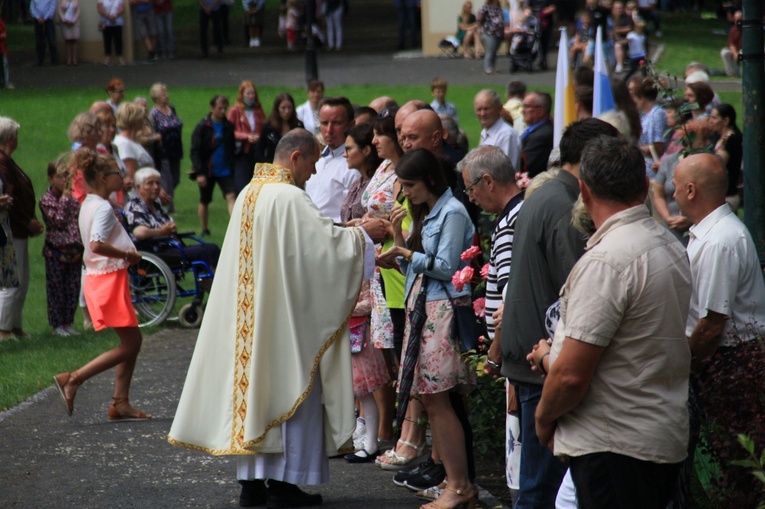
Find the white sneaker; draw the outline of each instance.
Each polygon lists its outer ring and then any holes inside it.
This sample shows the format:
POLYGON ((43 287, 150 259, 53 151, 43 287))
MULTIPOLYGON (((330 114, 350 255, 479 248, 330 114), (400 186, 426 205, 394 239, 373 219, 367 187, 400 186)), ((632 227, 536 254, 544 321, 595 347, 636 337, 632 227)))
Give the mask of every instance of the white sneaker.
POLYGON ((617 64, 614 70, 617 73, 619 73, 623 71, 623 66, 619 64, 617 64))
POLYGON ((70 334, 63 326, 59 326, 53 329, 53 334, 57 336, 70 336, 70 334))
POLYGON ((76 335, 80 335, 80 332, 73 328, 72 325, 67 325, 62 327, 69 335, 74 336, 76 335))
POLYGON ((256 47, 255 46, 255 39, 250 39, 249 43, 249 47, 252 48, 256 47))
POLYGON ((254 41, 254 47, 258 48, 259 47, 261 46, 261 42, 259 38, 255 38, 254 41))

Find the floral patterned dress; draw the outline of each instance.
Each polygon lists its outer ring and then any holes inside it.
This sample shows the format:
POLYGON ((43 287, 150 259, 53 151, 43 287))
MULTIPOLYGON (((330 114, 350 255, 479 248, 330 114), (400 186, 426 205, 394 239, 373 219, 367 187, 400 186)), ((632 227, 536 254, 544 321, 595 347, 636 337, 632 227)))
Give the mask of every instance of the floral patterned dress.
MULTIPOLYGON (((389 349, 394 347, 394 331, 389 309, 404 309, 404 277, 398 269, 383 269, 377 268, 370 290, 372 297, 372 312, 370 322, 372 340, 376 348, 389 349), (381 278, 385 285, 385 294, 380 279, 381 278)), ((375 172, 361 197, 361 202, 371 216, 387 219, 396 204, 394 193, 394 186, 396 177, 392 160, 384 160, 375 172)), ((389 239, 381 247, 381 253, 393 246, 393 239, 389 239)), ((404 229, 408 229, 412 218, 407 217, 403 225, 404 229)))
MULTIPOLYGON (((361 352, 351 354, 354 394, 359 397, 370 394, 390 381, 390 376, 382 353, 379 349, 373 348, 370 341, 369 328, 367 319, 366 336, 361 352)), ((353 314, 355 316, 369 316, 371 309, 369 281, 363 283, 361 292, 353 314)))
MULTIPOLYGON (((421 333, 419 358, 414 373, 414 382, 410 394, 432 394, 446 391, 456 387, 468 391, 476 382, 475 374, 462 359, 459 347, 451 336, 453 317, 453 309, 449 299, 426 301, 426 320, 421 333)), ((422 282, 422 275, 418 275, 412 286, 406 310, 407 316, 411 313, 422 282)), ((406 323, 403 351, 406 352, 410 334, 410 323, 408 319, 406 323)), ((454 298, 455 305, 467 305, 470 301, 469 297, 454 298)))
MULTIPOLYGON (((0 243, 0 288, 15 288, 19 287, 19 283, 16 258, 13 244, 13 240, 8 212, 7 210, 0 210, 0 229, 2 229, 0 243)), ((3 179, 0 177, 0 195, 5 194, 5 185, 3 179)))

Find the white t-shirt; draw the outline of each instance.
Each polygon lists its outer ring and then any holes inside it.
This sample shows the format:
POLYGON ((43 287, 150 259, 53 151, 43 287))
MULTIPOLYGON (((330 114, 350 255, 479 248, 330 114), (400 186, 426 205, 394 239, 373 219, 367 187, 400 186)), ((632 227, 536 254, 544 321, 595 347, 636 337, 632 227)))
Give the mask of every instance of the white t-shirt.
POLYGON ((94 194, 88 194, 85 199, 80 209, 78 222, 82 241, 85 249, 83 258, 86 275, 105 274, 125 268, 129 265, 124 259, 108 257, 94 253, 90 247, 90 243, 94 241, 105 243, 124 251, 136 251, 135 247, 126 231, 117 219, 114 210, 109 202, 94 194))
POLYGON ((120 159, 124 160, 133 159, 136 161, 137 169, 145 167, 154 167, 154 161, 150 154, 138 143, 127 138, 120 134, 119 134, 114 138, 114 143, 118 149, 120 159))
POLYGON ((631 59, 641 58, 646 56, 645 43, 646 39, 645 34, 638 34, 633 31, 629 33, 626 37, 629 45, 629 55, 631 59))
POLYGON ((320 130, 320 125, 318 121, 318 110, 312 110, 308 101, 299 106, 296 111, 297 117, 303 124, 305 129, 309 132, 314 134, 318 134, 320 130))

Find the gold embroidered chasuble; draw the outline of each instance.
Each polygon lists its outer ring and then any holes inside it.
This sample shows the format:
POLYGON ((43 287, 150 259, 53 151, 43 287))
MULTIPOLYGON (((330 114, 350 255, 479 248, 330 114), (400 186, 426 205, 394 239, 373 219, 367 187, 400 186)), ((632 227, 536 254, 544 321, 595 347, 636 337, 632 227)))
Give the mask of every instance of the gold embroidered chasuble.
POLYGON ((283 452, 280 424, 291 417, 313 387, 315 376, 322 376, 324 417, 325 447, 330 456, 347 446, 355 427, 348 321, 358 296, 362 280, 365 240, 360 230, 334 226, 331 219, 323 217, 305 192, 294 184, 288 169, 269 164, 259 164, 250 183, 239 195, 230 220, 202 325, 168 440, 171 444, 216 455, 240 455, 283 452))

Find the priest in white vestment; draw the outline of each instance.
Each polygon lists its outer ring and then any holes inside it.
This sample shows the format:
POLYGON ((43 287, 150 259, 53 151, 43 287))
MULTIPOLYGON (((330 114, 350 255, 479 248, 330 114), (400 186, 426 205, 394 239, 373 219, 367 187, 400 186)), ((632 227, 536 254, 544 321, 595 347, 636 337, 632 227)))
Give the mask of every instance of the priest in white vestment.
POLYGON ((171 444, 216 455, 238 455, 238 478, 243 487, 240 503, 245 506, 266 504, 270 509, 321 504, 321 496, 304 493, 296 485, 328 483, 328 457, 347 447, 355 428, 355 421, 348 325, 363 279, 370 279, 374 266, 373 242, 384 236, 383 223, 371 221, 358 228, 340 228, 319 212, 302 187, 314 172, 320 150, 312 134, 298 128, 283 136, 276 149, 274 163, 256 165, 252 181, 239 195, 231 217, 202 325, 169 438, 171 444))

